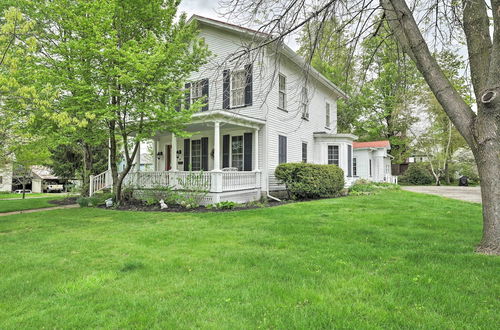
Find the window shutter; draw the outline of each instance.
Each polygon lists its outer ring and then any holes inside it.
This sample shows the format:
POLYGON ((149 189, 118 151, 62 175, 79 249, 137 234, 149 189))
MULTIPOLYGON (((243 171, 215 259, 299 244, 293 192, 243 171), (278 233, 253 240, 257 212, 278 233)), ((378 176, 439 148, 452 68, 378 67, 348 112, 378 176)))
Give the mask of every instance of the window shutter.
POLYGON ((208 171, 208 137, 205 137, 201 138, 201 169, 204 171, 208 171))
POLYGON ((186 83, 185 86, 185 100, 184 105, 185 109, 189 109, 190 108, 191 92, 191 85, 190 83, 186 83))
POLYGON ((229 167, 229 161, 230 151, 229 153, 230 147, 230 135, 224 135, 223 138, 223 146, 222 150, 223 156, 223 160, 222 164, 223 168, 229 167))
POLYGON ((202 111, 208 111, 209 107, 209 80, 207 79, 203 79, 202 82, 202 95, 204 98, 205 104, 202 108, 202 111))
POLYGON ((287 161, 287 138, 284 136, 279 135, 279 163, 286 163, 287 161))
POLYGON ((352 175, 352 146, 350 145, 348 145, 348 177, 351 177, 352 175))
POLYGON ((253 137, 253 133, 244 133, 244 171, 252 171, 252 149, 253 137))
POLYGON ((253 85, 252 64, 249 64, 245 66, 246 77, 245 92, 245 105, 250 106, 252 105, 253 93, 253 85))
POLYGON ((184 139, 184 171, 189 171, 190 167, 190 139, 184 139))
POLYGON ((230 107, 230 70, 224 70, 223 73, 223 109, 229 109, 230 107))

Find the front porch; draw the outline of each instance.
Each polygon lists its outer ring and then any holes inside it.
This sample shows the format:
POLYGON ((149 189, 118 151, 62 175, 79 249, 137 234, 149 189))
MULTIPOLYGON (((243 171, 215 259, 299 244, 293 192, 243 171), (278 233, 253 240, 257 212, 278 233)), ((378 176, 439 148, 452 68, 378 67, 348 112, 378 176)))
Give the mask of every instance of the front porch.
MULTIPOLYGON (((261 165, 259 155, 261 149, 259 137, 264 121, 224 111, 208 111, 193 115, 193 122, 186 129, 192 134, 187 137, 180 137, 170 132, 159 132, 152 138, 153 171, 142 171, 139 147, 133 168, 124 179, 124 187, 130 187, 136 190, 145 190, 165 187, 169 187, 174 190, 186 191, 200 190, 208 192, 205 204, 228 200, 239 202, 246 202, 259 199, 262 185, 261 165)), ((110 171, 108 171, 91 179, 91 193, 110 187, 111 181, 110 171)))

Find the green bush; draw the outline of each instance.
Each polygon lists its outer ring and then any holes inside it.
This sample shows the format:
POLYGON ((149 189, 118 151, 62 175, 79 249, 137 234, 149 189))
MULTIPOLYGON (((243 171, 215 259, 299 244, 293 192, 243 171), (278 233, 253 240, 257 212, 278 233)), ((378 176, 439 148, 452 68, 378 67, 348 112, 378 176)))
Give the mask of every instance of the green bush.
POLYGON ((411 163, 405 173, 399 177, 399 182, 401 183, 417 185, 426 185, 434 183, 434 178, 428 168, 428 165, 425 163, 411 163))
POLYGON ((338 197, 344 187, 344 173, 337 165, 323 165, 303 163, 285 163, 278 166, 275 171, 275 175, 278 180, 285 185, 290 197, 297 199, 309 199, 331 197, 338 197))
POLYGON ((97 206, 104 205, 106 200, 113 197, 114 196, 110 193, 100 193, 90 197, 81 197, 77 199, 77 203, 82 207, 95 207, 97 206))
POLYGON ((89 207, 90 201, 89 197, 79 197, 76 201, 79 205, 79 206, 83 208, 84 207, 89 207))
POLYGON ((237 203, 230 201, 223 201, 213 204, 206 205, 206 208, 209 209, 217 209, 221 210, 228 209, 234 209, 237 204, 237 203))

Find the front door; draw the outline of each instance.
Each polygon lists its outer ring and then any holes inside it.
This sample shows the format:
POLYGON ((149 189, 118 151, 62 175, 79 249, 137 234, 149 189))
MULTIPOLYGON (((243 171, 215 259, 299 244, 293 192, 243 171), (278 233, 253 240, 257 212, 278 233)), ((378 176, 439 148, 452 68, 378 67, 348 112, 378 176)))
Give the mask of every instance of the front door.
POLYGON ((167 171, 171 170, 171 160, 172 162, 171 155, 172 145, 166 145, 165 148, 165 160, 166 158, 165 166, 165 170, 167 171))

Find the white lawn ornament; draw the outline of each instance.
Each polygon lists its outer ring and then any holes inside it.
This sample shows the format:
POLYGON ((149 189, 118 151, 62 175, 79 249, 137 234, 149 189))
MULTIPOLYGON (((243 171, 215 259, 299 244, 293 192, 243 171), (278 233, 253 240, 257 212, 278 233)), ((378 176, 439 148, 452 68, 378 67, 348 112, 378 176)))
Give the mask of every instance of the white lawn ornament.
POLYGON ((105 206, 108 208, 113 206, 113 202, 112 198, 110 198, 105 201, 105 206))
POLYGON ((164 201, 162 198, 159 202, 160 203, 160 207, 163 211, 163 209, 167 209, 168 207, 168 206, 164 201))

